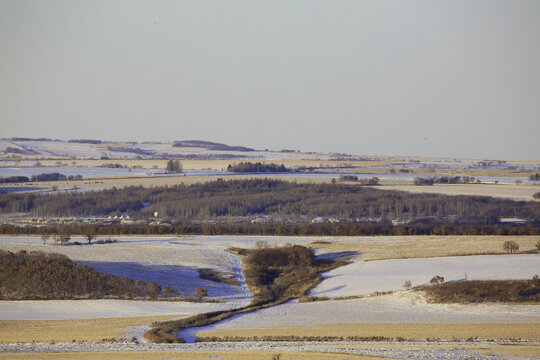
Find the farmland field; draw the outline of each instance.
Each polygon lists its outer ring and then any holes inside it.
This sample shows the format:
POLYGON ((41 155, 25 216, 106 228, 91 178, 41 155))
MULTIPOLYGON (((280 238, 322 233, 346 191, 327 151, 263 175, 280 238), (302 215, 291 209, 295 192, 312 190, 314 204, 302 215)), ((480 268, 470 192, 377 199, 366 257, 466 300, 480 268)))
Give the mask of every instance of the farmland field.
MULTIPOLYGON (((402 237, 284 237, 248 236, 117 237, 118 242, 109 244, 58 246, 43 243, 39 237, 16 237, 2 236, 0 240, 0 250, 18 251, 25 250, 63 253, 78 263, 89 264, 104 272, 141 280, 154 280, 178 290, 183 295, 192 295, 196 287, 208 287, 210 299, 222 301, 218 303, 196 302, 123 300, 88 300, 4 301, 0 309, 0 337, 2 343, 21 342, 96 342, 111 338, 128 340, 134 338, 143 343, 142 334, 155 321, 180 318, 203 312, 244 306, 250 301, 251 295, 239 270, 241 259, 225 250, 229 248, 254 248, 262 241, 272 246, 297 244, 314 247, 319 257, 346 258, 355 262, 324 274, 324 280, 309 295, 333 298, 354 295, 362 297, 347 300, 332 300, 303 303, 295 301, 235 317, 206 327, 190 329, 179 334, 188 340, 198 337, 237 338, 289 336, 320 338, 331 336, 366 338, 407 339, 415 342, 426 352, 424 340, 428 338, 456 341, 470 338, 498 340, 488 347, 498 354, 532 354, 539 345, 515 346, 513 351, 495 347, 499 340, 519 339, 539 344, 540 309, 535 304, 483 304, 455 305, 428 303, 421 292, 403 291, 402 283, 410 279, 414 285, 426 284, 435 273, 456 281, 467 275, 470 279, 530 278, 540 266, 540 260, 537 254, 456 256, 454 249, 501 253, 504 237, 489 236, 451 237, 420 236, 402 237), (200 279, 197 275, 196 268, 211 268, 237 276, 239 287, 200 279), (387 295, 363 297, 378 291, 399 290, 387 295), (440 249, 432 254, 440 257, 430 257, 430 247, 440 249), (399 248, 407 248, 406 253, 400 253, 399 248), (383 255, 382 247, 391 250, 383 255)), ((370 345, 356 343, 353 347, 356 354, 383 355, 370 345)), ((523 249, 532 248, 539 237, 513 237, 523 249)), ((123 350, 112 344, 98 346, 99 351, 123 350)), ((323 343, 310 348, 313 352, 318 347, 329 352, 329 346, 323 343)), ((435 352, 447 353, 451 351, 441 345, 435 352)), ((0 351, 13 352, 13 347, 3 347, 0 351)), ((287 356, 302 356, 300 350, 287 356)), ((69 349, 66 358, 75 355, 69 349)), ((473 343, 466 352, 476 349, 473 343)), ((390 341, 385 348, 396 346, 390 341)), ((244 350, 238 356, 249 356, 244 350)))

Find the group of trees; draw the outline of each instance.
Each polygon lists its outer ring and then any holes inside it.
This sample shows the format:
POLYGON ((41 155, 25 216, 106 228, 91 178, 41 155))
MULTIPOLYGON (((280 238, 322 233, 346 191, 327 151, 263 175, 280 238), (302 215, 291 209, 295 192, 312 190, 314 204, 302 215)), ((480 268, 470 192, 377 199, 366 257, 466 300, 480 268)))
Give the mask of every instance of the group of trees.
POLYGON ((123 298, 142 298, 176 297, 180 294, 166 285, 163 289, 158 283, 137 281, 124 277, 119 277, 108 274, 103 274, 89 266, 77 264, 63 255, 54 253, 32 252, 21 251, 17 253, 0 250, 0 299, 45 299, 68 298, 102 298, 106 297, 123 298))
POLYGON ((341 182, 350 181, 350 182, 354 182, 358 181, 358 176, 352 175, 341 175, 338 180, 341 182))
MULTIPOLYGON (((351 182, 359 182, 361 186, 362 185, 374 186, 379 185, 380 178, 376 177, 375 177, 360 179, 355 175, 343 175, 339 177, 339 181, 342 182, 348 181, 351 182)), ((335 180, 331 182, 335 184, 335 180)))
MULTIPOLYGON (((452 177, 444 176, 439 177, 431 177, 429 178, 417 177, 413 180, 415 185, 433 185, 434 183, 441 184, 466 184, 475 182, 475 177, 463 176, 464 177, 458 176, 452 177)), ((479 178, 476 182, 480 182, 479 178)))
POLYGON ((255 163, 249 162, 241 162, 241 163, 227 166, 227 172, 244 173, 280 173, 289 172, 290 170, 286 168, 283 164, 280 165, 272 163, 268 164, 263 164, 259 162, 255 163))
POLYGON ((0 183, 14 183, 29 182, 30 179, 28 177, 24 176, 12 176, 8 177, 0 177, 0 183))
POLYGON ((124 168, 124 165, 123 165, 119 163, 105 163, 107 164, 102 164, 98 167, 105 168, 124 168))
POLYGON ((41 173, 43 174, 32 175, 30 178, 25 176, 0 177, 0 183, 10 183, 33 182, 56 181, 75 180, 80 180, 83 178, 82 175, 71 175, 67 176, 63 174, 57 173, 41 173))
POLYGON ((244 263, 244 273, 248 284, 255 297, 254 303, 266 303, 280 299, 285 300, 288 296, 297 297, 303 295, 312 287, 322 280, 322 276, 319 275, 316 266, 318 265, 315 259, 313 250, 299 245, 294 246, 276 247, 263 246, 249 251, 244 263))
POLYGON ((55 181, 76 180, 80 180, 82 179, 82 175, 73 175, 67 176, 63 174, 57 173, 43 173, 36 175, 32 175, 30 179, 31 182, 55 181))
POLYGON ((347 221, 372 218, 380 220, 431 218, 440 220, 451 219, 451 223, 488 225, 497 223, 499 217, 516 217, 533 221, 540 218, 540 203, 474 196, 451 196, 439 194, 420 194, 385 190, 341 184, 300 184, 278 180, 264 179, 218 181, 188 185, 183 184, 171 186, 145 188, 141 186, 132 186, 121 189, 116 188, 100 191, 76 193, 62 193, 44 196, 40 194, 0 194, 0 213, 30 213, 35 216, 86 216, 128 213, 133 217, 148 219, 153 217, 154 212, 176 224, 183 224, 203 219, 258 216, 262 214, 276 217, 312 219, 319 216, 331 217, 347 221))
POLYGON ((181 162, 178 160, 172 160, 172 159, 167 162, 166 169, 168 172, 175 173, 182 173, 183 170, 181 162))

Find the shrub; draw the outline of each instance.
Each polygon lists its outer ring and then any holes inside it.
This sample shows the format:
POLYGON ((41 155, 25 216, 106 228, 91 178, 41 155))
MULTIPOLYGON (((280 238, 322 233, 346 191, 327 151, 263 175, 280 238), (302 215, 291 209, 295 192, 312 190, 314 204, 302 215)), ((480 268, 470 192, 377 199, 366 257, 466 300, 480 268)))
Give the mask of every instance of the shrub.
POLYGON ((407 290, 411 289, 412 285, 411 281, 409 280, 408 280, 403 284, 403 288, 405 288, 407 290))
POLYGON ((540 192, 537 192, 533 194, 533 198, 540 198, 540 192))
POLYGON ((269 242, 267 242, 263 240, 258 240, 255 245, 255 249, 265 249, 270 247, 268 243, 269 242))
POLYGON ((505 241, 502 248, 510 254, 516 253, 519 249, 519 245, 514 241, 505 241))
POLYGON ((205 288, 200 287, 196 289, 195 293, 195 297, 196 297, 200 300, 208 295, 208 290, 205 288))
POLYGON ((438 276, 440 275, 436 275, 430 280, 430 284, 433 285, 439 285, 443 283, 444 281, 444 277, 438 276))

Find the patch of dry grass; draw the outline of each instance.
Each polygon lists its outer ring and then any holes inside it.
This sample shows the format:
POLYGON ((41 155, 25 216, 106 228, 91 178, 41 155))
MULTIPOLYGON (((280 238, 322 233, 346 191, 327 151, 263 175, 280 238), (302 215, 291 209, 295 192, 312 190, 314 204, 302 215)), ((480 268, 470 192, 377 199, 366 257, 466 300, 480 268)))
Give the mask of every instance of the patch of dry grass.
POLYGON ((259 328, 204 331, 196 334, 200 337, 214 337, 221 338, 234 337, 268 339, 287 336, 308 337, 318 337, 322 338, 330 336, 347 338, 352 337, 363 338, 378 337, 392 339, 425 340, 425 339, 464 340, 477 338, 494 340, 499 339, 518 339, 540 341, 540 332, 538 331, 540 324, 536 323, 476 324, 402 323, 393 324, 383 323, 375 323, 365 324, 353 323, 351 324, 327 324, 305 327, 286 326, 271 328, 259 328))
POLYGON ((488 347, 478 347, 472 348, 472 351, 478 353, 488 355, 497 355, 507 357, 513 357, 540 358, 540 345, 536 345, 522 344, 518 345, 510 344, 508 345, 491 345, 488 347))
POLYGON ((379 237, 337 238, 328 237, 324 239, 331 244, 313 243, 309 245, 323 252, 358 252, 357 260, 377 260, 411 258, 436 257, 491 254, 507 254, 503 249, 503 242, 508 241, 514 241, 518 243, 520 251, 527 251, 536 249, 535 244, 540 240, 540 236, 402 236, 381 236, 379 237))
POLYGON ((285 352, 281 353, 273 352, 239 351, 221 351, 215 352, 193 351, 169 352, 96 352, 92 353, 86 352, 77 353, 25 354, 2 354, 2 359, 9 360, 29 359, 32 360, 77 360, 112 359, 110 360, 131 358, 144 360, 167 359, 192 360, 212 359, 229 360, 272 360, 279 354, 279 360, 347 360, 351 359, 366 360, 383 360, 387 358, 344 354, 339 354, 316 352, 285 352))
POLYGON ((67 342, 78 341, 98 342, 104 339, 110 339, 119 337, 125 332, 128 327, 149 324, 156 321, 160 321, 172 319, 178 319, 179 315, 174 316, 169 315, 165 316, 141 317, 106 318, 88 319, 48 320, 0 320, 0 343, 25 342, 67 342))

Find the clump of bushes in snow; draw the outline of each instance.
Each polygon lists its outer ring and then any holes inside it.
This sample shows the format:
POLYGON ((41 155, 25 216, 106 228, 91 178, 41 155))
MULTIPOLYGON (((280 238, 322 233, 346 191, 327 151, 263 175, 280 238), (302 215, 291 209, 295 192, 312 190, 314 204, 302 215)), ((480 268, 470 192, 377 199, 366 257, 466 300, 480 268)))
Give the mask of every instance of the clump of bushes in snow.
POLYGON ((167 286, 163 288, 158 284, 154 282, 135 281, 126 277, 118 277, 113 275, 100 273, 90 266, 77 264, 64 255, 55 253, 33 252, 27 252, 23 250, 16 253, 5 251, 0 251, 0 299, 59 299, 116 298, 126 299, 137 298, 158 298, 179 297, 179 292, 167 286))
POLYGON ((495 302, 540 302, 540 279, 537 274, 533 279, 527 280, 476 280, 449 282, 444 283, 437 286, 423 286, 416 289, 418 290, 425 291, 429 300, 438 303, 472 303, 495 302))
POLYGON ((172 334, 190 327, 198 327, 213 324, 238 314, 250 312, 283 303, 292 299, 301 297, 306 294, 322 280, 321 272, 328 271, 348 263, 343 261, 319 260, 314 257, 313 250, 299 245, 272 248, 261 242, 256 248, 248 251, 241 251, 234 249, 236 253, 246 253, 244 263, 244 272, 248 286, 254 295, 252 303, 245 307, 228 311, 220 311, 201 314, 191 317, 157 324, 143 336, 146 340, 156 343, 180 343, 185 341, 172 334))

